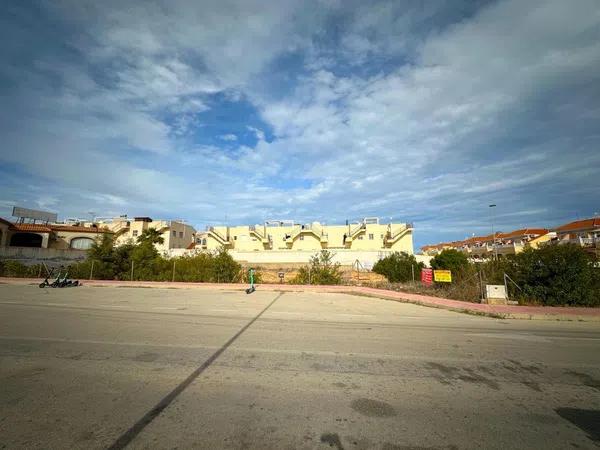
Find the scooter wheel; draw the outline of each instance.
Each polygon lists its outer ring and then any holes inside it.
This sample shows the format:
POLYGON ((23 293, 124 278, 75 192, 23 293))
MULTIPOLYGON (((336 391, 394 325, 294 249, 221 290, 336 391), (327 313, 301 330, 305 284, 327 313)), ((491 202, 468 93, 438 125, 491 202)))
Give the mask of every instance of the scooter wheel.
POLYGON ((40 283, 39 286, 39 288, 43 288, 47 285, 44 283, 40 283))

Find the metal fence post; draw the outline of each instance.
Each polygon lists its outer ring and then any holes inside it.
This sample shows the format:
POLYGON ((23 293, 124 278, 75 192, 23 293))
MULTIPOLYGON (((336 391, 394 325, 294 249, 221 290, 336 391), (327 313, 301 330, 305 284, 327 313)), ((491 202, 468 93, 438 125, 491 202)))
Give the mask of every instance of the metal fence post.
POLYGON ((89 279, 92 280, 93 276, 94 262, 96 261, 92 260, 91 266, 90 275, 89 279))
POLYGON ((414 285, 415 283, 415 277, 414 266, 412 263, 411 265, 412 279, 414 285))
POLYGON ((173 267, 172 278, 172 282, 176 281, 175 280, 175 267, 176 261, 177 260, 173 259, 173 267))
POLYGON ((131 266, 131 281, 133 281, 134 267, 134 262, 132 259, 131 266))

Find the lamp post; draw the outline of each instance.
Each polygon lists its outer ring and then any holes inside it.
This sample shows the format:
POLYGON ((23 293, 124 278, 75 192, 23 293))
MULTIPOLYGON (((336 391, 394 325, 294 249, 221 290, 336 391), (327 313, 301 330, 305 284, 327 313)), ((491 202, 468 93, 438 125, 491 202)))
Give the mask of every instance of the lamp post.
POLYGON ((497 255, 496 244, 494 228, 494 216, 493 212, 495 207, 496 207, 496 204, 490 204, 489 207, 490 208, 491 224, 493 243, 493 247, 494 257, 497 261, 497 255))

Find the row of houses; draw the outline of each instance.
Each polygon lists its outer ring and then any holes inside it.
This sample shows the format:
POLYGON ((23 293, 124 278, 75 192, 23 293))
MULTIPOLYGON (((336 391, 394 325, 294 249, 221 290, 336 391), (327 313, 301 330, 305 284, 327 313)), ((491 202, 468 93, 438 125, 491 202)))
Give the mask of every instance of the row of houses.
POLYGON ((73 221, 69 223, 35 223, 11 222, 0 218, 0 247, 33 247, 60 250, 87 250, 104 234, 112 235, 118 245, 135 240, 147 229, 158 229, 164 243, 156 244, 157 251, 172 254, 173 250, 208 251, 223 247, 234 252, 249 253, 282 253, 305 252, 312 253, 324 249, 359 252, 398 251, 413 253, 412 223, 381 223, 378 217, 365 218, 359 221, 342 225, 326 225, 318 222, 302 223, 291 220, 269 220, 262 224, 234 226, 211 226, 202 231, 196 231, 194 227, 180 220, 154 220, 149 217, 121 217, 90 221, 73 221))
POLYGON ((570 222, 552 229, 538 228, 528 228, 516 230, 507 233, 499 232, 485 236, 472 237, 461 241, 446 242, 433 245, 428 245, 421 247, 422 253, 428 256, 434 256, 446 249, 456 249, 466 254, 473 259, 484 259, 497 256, 501 257, 519 253, 528 247, 535 248, 549 243, 554 244, 564 244, 569 243, 578 245, 592 252, 597 254, 600 248, 600 217, 586 219, 570 222))
POLYGON ((193 227, 181 221, 153 220, 148 217, 137 217, 129 220, 126 215, 114 219, 98 221, 75 221, 68 223, 31 223, 13 222, 0 218, 0 247, 16 247, 39 248, 55 250, 67 250, 80 251, 87 250, 104 234, 108 234, 114 237, 118 245, 131 241, 135 241, 145 229, 153 228, 159 230, 164 242, 155 246, 161 252, 168 252, 172 249, 186 249, 194 242, 196 231, 193 227))

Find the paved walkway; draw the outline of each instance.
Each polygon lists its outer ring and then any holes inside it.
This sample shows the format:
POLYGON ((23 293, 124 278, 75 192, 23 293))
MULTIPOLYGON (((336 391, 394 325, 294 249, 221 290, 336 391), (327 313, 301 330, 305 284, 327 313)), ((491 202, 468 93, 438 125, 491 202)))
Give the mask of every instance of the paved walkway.
MULTIPOLYGON (((258 288, 262 290, 285 291, 303 291, 343 293, 373 297, 439 308, 466 313, 501 318, 548 320, 600 321, 600 308, 499 305, 489 305, 448 299, 437 297, 358 286, 288 285, 290 284, 261 284, 258 288)), ((202 289, 242 290, 247 288, 247 284, 174 282, 132 281, 102 280, 83 280, 85 286, 101 287, 105 286, 118 287, 134 287, 157 288, 202 289)), ((0 283, 11 284, 38 284, 40 280, 33 278, 0 278, 0 283)))

